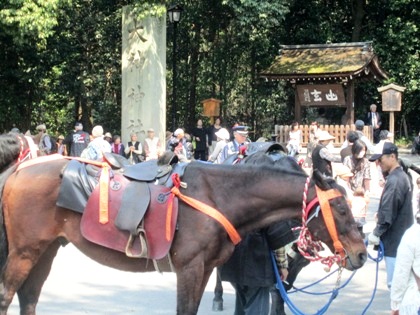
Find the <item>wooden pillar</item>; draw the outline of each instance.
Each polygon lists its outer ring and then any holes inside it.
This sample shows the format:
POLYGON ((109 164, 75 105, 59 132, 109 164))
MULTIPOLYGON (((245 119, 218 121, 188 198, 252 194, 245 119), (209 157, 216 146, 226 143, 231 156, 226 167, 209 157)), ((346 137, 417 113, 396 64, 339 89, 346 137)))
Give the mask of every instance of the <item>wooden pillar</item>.
POLYGON ((395 138, 394 125, 395 124, 394 117, 394 111, 390 111, 389 129, 389 130, 394 136, 395 138))
POLYGON ((354 113, 354 83, 351 79, 348 84, 347 86, 346 101, 347 112, 349 116, 350 124, 354 124, 354 118, 355 120, 354 113))
POLYGON ((300 125, 301 119, 301 105, 299 101, 298 92, 296 86, 295 89, 295 121, 297 121, 300 125))

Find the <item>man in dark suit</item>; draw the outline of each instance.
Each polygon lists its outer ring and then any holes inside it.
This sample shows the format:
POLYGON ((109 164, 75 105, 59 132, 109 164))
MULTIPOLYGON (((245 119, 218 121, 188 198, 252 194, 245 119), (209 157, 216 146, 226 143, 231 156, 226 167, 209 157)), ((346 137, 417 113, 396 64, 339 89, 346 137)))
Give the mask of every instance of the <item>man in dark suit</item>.
POLYGON ((373 105, 370 105, 370 110, 367 115, 366 122, 367 125, 372 126, 373 130, 373 139, 375 144, 376 144, 380 141, 379 136, 381 129, 380 130, 381 126, 382 123, 380 115, 377 111, 377 107, 375 104, 371 104, 373 105))

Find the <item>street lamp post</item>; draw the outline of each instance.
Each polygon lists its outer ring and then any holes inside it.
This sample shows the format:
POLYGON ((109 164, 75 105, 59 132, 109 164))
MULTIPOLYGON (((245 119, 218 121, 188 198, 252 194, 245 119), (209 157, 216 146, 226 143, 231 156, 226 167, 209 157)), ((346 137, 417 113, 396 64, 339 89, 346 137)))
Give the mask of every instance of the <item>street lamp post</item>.
POLYGON ((180 5, 173 5, 167 9, 168 13, 169 20, 173 25, 173 53, 172 60, 173 74, 172 72, 173 80, 173 84, 172 88, 173 88, 172 98, 173 102, 172 107, 172 130, 175 130, 177 127, 177 121, 176 117, 177 113, 177 109, 176 86, 176 80, 177 76, 176 67, 176 51, 177 47, 176 45, 177 25, 181 18, 181 14, 183 10, 180 5))

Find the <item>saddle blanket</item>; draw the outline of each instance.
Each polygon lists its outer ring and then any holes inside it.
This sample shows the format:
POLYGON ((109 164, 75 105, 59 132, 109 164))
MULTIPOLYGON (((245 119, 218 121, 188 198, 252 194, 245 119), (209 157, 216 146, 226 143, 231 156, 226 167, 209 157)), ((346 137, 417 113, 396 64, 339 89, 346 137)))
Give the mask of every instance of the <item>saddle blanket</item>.
MULTIPOLYGON (((99 184, 94 190, 88 201, 81 220, 81 234, 88 240, 96 244, 122 252, 127 252, 127 246, 130 245, 130 251, 134 256, 140 254, 143 249, 138 237, 135 237, 135 241, 129 244, 130 232, 119 230, 114 224, 121 206, 123 199, 124 189, 131 182, 127 178, 116 173, 110 182, 109 199, 109 207, 108 211, 109 219, 108 223, 104 224, 99 222, 99 184)), ((171 246, 175 232, 178 212, 178 199, 174 197, 172 209, 168 211, 168 203, 171 198, 170 188, 158 185, 148 184, 150 192, 150 203, 147 211, 144 217, 143 226, 145 238, 147 246, 147 258, 159 260, 167 255, 171 246)), ((142 198, 141 194, 137 198, 142 198)))

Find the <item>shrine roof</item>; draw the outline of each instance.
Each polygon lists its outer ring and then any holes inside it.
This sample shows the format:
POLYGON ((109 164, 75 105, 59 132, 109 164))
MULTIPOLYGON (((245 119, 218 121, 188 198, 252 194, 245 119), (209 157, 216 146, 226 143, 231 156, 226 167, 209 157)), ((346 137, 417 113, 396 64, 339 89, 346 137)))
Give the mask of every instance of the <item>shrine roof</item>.
POLYGON ((362 78, 381 81, 388 78, 386 73, 380 68, 377 56, 374 52, 371 42, 357 42, 353 43, 341 43, 331 44, 282 46, 277 57, 270 67, 261 73, 260 76, 267 79, 300 80, 327 80, 332 78, 337 79, 353 79, 362 78))

